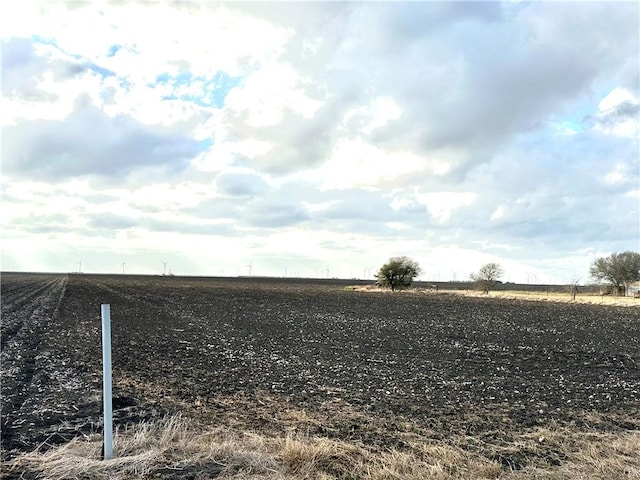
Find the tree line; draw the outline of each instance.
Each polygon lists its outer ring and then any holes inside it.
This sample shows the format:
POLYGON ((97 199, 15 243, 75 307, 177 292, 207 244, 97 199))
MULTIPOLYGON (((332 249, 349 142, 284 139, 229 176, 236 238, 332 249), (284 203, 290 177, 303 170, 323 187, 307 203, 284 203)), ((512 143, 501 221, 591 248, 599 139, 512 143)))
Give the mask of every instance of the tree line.
MULTIPOLYGON (((590 277, 598 282, 609 286, 615 294, 624 294, 626 289, 631 283, 640 281, 640 252, 625 251, 596 259, 590 267, 590 277)), ((418 262, 406 256, 391 257, 376 273, 377 282, 380 286, 389 288, 393 291, 409 287, 422 270, 418 262)), ((470 278, 481 290, 487 293, 499 282, 505 272, 499 263, 487 263, 476 272, 471 274, 470 278)))

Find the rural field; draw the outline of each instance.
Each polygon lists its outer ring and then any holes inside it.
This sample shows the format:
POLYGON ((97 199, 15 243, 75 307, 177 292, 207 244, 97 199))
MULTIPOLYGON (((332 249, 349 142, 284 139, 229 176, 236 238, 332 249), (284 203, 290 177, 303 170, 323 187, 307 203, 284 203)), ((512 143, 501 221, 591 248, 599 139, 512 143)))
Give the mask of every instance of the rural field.
POLYGON ((349 479, 488 478, 620 479, 640 478, 640 308, 415 292, 387 293, 351 290, 342 281, 245 278, 201 278, 110 275, 56 275, 6 273, 2 275, 2 478, 146 478, 349 479), (116 458, 101 461, 101 337, 100 306, 103 302, 111 305, 116 458))

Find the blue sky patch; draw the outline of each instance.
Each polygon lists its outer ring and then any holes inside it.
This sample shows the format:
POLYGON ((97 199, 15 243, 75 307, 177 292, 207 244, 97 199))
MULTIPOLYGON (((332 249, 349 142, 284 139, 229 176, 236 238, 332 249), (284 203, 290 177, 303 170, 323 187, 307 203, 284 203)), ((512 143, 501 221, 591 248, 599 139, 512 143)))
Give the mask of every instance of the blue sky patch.
POLYGON ((230 76, 223 72, 218 72, 212 77, 194 76, 189 72, 182 72, 177 75, 171 75, 167 73, 160 74, 156 78, 156 84, 169 85, 175 90, 196 83, 202 83, 202 95, 179 95, 175 93, 163 96, 163 100, 177 100, 188 101, 206 107, 212 107, 221 108, 224 104, 225 99, 230 90, 241 83, 242 78, 230 76))
POLYGON ((211 94, 211 100, 214 105, 218 107, 222 107, 224 103, 224 100, 229 91, 240 84, 243 78, 239 77, 232 77, 222 72, 217 72, 214 78, 215 85, 211 94))
POLYGON ((85 66, 94 72, 99 74, 104 78, 114 76, 117 74, 111 70, 102 67, 92 62, 88 62, 85 66))
POLYGON ((113 57, 122 47, 122 45, 117 44, 113 44, 109 49, 107 55, 107 57, 113 57))
POLYGON ((38 43, 58 47, 57 42, 52 38, 47 38, 43 36, 39 35, 33 35, 32 34, 31 39, 34 43, 38 43))

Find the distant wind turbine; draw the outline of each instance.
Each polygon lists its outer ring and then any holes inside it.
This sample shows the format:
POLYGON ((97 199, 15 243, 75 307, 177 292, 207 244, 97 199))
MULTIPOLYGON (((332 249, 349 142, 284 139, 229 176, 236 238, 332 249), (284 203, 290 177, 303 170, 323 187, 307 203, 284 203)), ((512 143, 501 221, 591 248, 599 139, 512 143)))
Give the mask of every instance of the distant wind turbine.
POLYGON ((163 272, 163 276, 166 275, 166 269, 168 262, 163 261, 163 263, 162 261, 164 267, 163 272))
POLYGON ((247 267, 248 267, 249 277, 252 273, 252 262, 251 262, 247 265, 244 266, 247 267))

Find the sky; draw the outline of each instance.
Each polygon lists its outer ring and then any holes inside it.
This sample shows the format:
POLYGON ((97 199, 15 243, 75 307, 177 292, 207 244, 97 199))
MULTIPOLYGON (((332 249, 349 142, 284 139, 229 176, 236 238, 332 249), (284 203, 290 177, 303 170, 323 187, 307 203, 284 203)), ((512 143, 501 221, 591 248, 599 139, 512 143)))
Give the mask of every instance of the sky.
POLYGON ((640 70, 639 4, 635 2, 306 2, 27 2, 4 2, 1 7, 1 178, 2 270, 231 276, 242 275, 370 278, 389 257, 407 255, 422 265, 421 280, 465 280, 487 262, 501 263, 505 281, 520 283, 589 283, 589 266, 597 257, 640 248, 640 70))

